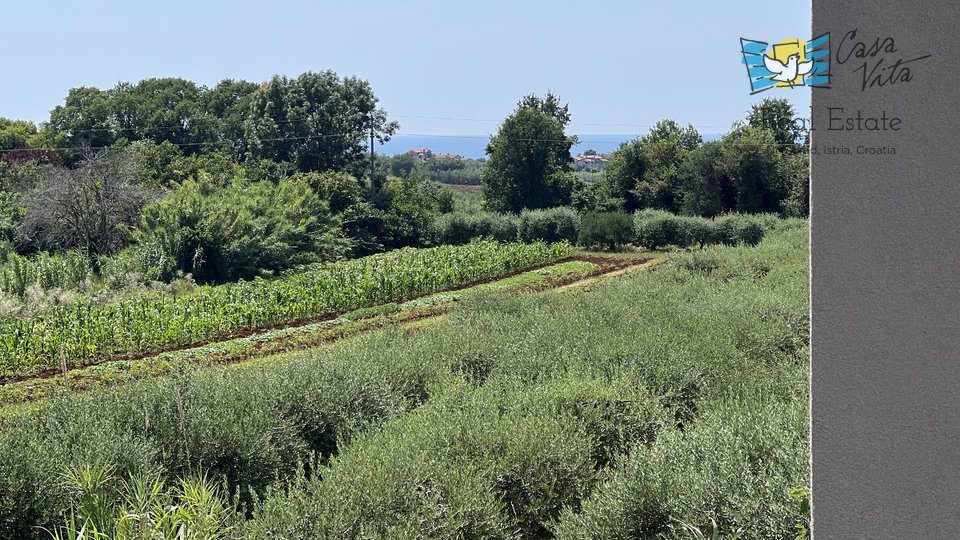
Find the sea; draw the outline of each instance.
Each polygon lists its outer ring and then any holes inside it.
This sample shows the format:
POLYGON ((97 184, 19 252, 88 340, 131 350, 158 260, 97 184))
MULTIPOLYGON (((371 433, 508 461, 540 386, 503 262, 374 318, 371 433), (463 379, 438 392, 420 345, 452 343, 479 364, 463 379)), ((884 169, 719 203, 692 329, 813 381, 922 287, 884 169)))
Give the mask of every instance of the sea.
MULTIPOLYGON (((429 148, 434 154, 455 154, 474 159, 486 157, 484 150, 490 139, 490 135, 481 134, 465 135, 414 135, 401 133, 395 135, 385 144, 377 144, 376 151, 383 154, 390 155, 402 154, 411 149, 429 148)), ((641 134, 584 134, 579 136, 580 142, 572 147, 571 154, 576 155, 590 149, 602 154, 614 151, 621 143, 633 140, 641 134)), ((704 141, 716 140, 722 136, 721 134, 702 134, 704 141)))

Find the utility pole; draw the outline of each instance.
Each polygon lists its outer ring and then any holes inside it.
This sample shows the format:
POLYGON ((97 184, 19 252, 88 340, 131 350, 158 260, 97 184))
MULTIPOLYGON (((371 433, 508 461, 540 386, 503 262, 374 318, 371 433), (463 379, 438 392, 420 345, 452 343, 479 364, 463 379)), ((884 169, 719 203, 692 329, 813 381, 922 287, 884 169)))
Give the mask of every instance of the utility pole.
POLYGON ((370 178, 371 200, 376 195, 378 190, 376 185, 375 174, 375 165, 374 142, 375 133, 374 128, 373 113, 371 110, 370 123, 370 178))

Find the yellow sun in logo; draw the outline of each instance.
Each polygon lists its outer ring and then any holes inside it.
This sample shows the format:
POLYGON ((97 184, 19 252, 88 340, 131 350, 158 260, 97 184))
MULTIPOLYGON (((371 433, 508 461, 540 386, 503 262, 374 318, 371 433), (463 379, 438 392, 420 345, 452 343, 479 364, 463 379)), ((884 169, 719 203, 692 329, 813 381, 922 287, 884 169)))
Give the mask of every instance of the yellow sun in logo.
MULTIPOLYGON (((798 63, 806 61, 805 51, 806 45, 806 41, 795 38, 781 40, 768 49, 767 56, 777 60, 782 63, 786 64, 790 55, 795 54, 799 55, 798 63)), ((794 84, 803 84, 803 76, 799 75, 791 82, 778 82, 773 86, 780 87, 788 87, 794 84)))

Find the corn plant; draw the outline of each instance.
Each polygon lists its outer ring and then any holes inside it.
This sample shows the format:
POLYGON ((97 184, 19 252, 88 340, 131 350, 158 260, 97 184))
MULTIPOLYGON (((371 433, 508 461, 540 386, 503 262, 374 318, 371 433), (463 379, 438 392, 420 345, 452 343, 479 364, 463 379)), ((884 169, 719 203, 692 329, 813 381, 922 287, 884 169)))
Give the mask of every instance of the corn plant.
POLYGON ((115 490, 107 486, 114 482, 106 468, 86 467, 68 473, 68 483, 75 494, 77 501, 64 525, 49 533, 54 540, 170 540, 192 539, 217 540, 229 538, 233 527, 230 523, 237 517, 217 486, 204 475, 195 480, 180 479, 176 489, 168 490, 159 475, 138 474, 130 475, 128 479, 119 481, 115 490))
POLYGON ((427 249, 403 249, 359 259, 311 266, 303 271, 268 280, 258 279, 215 286, 202 286, 180 296, 151 290, 135 293, 115 303, 98 305, 84 299, 28 320, 16 319, 0 320, 0 375, 34 373, 58 367, 63 357, 79 362, 110 356, 150 352, 227 336, 236 332, 309 319, 332 313, 368 307, 443 290, 555 260, 570 253, 570 244, 521 243, 503 244, 487 240, 478 240, 462 246, 444 246, 427 249))

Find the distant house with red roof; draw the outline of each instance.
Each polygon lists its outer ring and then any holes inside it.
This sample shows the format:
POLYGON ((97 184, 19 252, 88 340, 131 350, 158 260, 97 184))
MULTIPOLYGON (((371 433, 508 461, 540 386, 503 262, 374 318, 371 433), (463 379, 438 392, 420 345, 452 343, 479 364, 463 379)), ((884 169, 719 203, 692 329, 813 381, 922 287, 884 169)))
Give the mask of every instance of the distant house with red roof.
POLYGON ((425 160, 429 159, 433 157, 432 151, 428 148, 419 148, 415 149, 411 149, 406 152, 409 154, 411 154, 418 158, 418 159, 425 160))
POLYGON ((603 168, 607 160, 603 154, 599 154, 588 150, 586 153, 577 155, 573 157, 575 168, 578 170, 599 170, 603 168))
POLYGON ((469 160, 470 159, 459 154, 445 153, 435 154, 428 148, 415 148, 407 151, 407 153, 416 157, 421 160, 440 159, 447 159, 463 161, 469 160))

